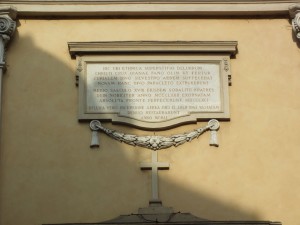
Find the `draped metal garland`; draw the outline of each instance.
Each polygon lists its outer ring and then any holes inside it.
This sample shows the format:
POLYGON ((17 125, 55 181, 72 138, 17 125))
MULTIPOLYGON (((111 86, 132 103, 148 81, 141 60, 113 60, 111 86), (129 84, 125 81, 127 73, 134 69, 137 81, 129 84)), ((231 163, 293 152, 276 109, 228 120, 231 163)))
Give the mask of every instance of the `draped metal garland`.
POLYGON ((98 135, 98 131, 101 131, 105 133, 109 136, 116 140, 120 141, 133 146, 137 146, 147 148, 153 150, 159 150, 168 148, 173 146, 176 147, 197 138, 202 134, 209 130, 211 133, 210 145, 218 147, 217 132, 220 126, 218 120, 214 119, 209 121, 207 126, 200 128, 194 130, 188 133, 173 135, 168 137, 162 136, 140 136, 129 134, 127 134, 113 130, 103 127, 99 120, 95 120, 91 121, 90 126, 92 132, 92 136, 91 147, 99 147, 100 146, 98 135))

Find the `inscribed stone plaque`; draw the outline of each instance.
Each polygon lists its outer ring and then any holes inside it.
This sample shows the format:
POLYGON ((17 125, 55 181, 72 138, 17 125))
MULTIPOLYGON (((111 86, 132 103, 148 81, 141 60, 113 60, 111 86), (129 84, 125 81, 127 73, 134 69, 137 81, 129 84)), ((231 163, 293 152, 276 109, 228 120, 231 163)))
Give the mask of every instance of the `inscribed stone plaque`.
POLYGON ((116 113, 122 116, 147 122, 157 122, 169 120, 195 112, 220 112, 222 109, 222 103, 220 93, 220 74, 219 65, 211 63, 127 63, 88 63, 87 68, 86 85, 87 97, 86 113, 116 113))
POLYGON ((103 121, 108 120, 116 122, 124 123, 147 129, 159 129, 174 126, 179 124, 214 118, 219 119, 229 119, 228 94, 228 83, 229 57, 223 56, 189 56, 184 57, 172 56, 161 56, 159 60, 154 56, 122 56, 116 57, 112 56, 104 57, 91 56, 81 57, 79 62, 82 66, 82 72, 80 78, 80 110, 79 119, 98 119, 103 121))
POLYGON ((228 88, 231 76, 230 67, 230 57, 237 53, 237 41, 127 41, 121 42, 68 42, 70 55, 77 59, 77 81, 79 88, 79 109, 78 117, 79 121, 88 121, 92 120, 107 121, 114 123, 121 123, 148 130, 166 129, 183 124, 192 123, 203 120, 207 121, 211 119, 230 120, 228 88))

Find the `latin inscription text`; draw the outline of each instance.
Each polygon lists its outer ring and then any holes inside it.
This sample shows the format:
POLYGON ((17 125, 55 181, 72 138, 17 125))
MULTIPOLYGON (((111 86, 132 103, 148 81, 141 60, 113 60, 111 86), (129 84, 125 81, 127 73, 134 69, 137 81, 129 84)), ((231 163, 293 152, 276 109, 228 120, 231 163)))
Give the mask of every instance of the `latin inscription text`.
POLYGON ((86 113, 116 113, 122 116, 128 117, 143 121, 152 122, 166 121, 171 119, 189 115, 196 112, 221 112, 222 108, 220 74, 220 69, 218 64, 208 63, 87 63, 86 84, 87 97, 86 102, 86 113))

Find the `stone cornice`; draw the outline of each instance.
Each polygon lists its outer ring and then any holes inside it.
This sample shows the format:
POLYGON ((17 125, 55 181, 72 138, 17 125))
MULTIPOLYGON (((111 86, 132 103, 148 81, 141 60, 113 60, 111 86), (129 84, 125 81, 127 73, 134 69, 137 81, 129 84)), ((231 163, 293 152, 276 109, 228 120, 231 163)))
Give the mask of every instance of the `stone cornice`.
POLYGON ((300 3, 296 4, 294 4, 289 7, 289 13, 291 18, 294 18, 298 12, 299 14, 300 12, 300 3))
POLYGON ((204 53, 208 52, 221 53, 227 53, 230 55, 235 55, 237 52, 237 41, 191 41, 187 42, 183 41, 127 41, 122 41, 120 42, 68 42, 69 51, 72 57, 78 54, 80 55, 83 54, 106 53, 120 53, 129 52, 134 53, 153 52, 169 53, 174 52, 199 52, 204 53))
POLYGON ((9 17, 13 20, 15 20, 17 16, 17 12, 16 8, 15 8, 11 6, 1 6, 3 4, 0 4, 0 11, 0 15, 5 15, 9 17))
POLYGON ((6 5, 10 5, 17 8, 19 17, 36 16, 51 16, 72 17, 76 16, 80 17, 103 16, 283 16, 281 15, 287 16, 289 13, 289 5, 300 3, 300 0, 214 0, 143 0, 87 0, 83 1, 75 0, 2 0, 0 3, 0 7, 6 5))

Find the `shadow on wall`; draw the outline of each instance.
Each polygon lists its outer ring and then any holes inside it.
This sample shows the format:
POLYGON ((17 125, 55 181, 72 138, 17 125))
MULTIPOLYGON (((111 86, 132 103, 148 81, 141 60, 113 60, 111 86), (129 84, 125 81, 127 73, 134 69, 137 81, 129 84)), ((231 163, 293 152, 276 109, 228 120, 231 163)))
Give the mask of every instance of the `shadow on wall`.
MULTIPOLYGON (((145 155, 150 158, 150 150, 141 149, 132 151, 128 150, 135 147, 128 147, 111 139, 101 133, 101 151, 93 151, 89 149, 91 134, 87 124, 78 124, 77 119, 77 96, 78 90, 75 86, 75 60, 71 60, 67 47, 67 41, 62 36, 58 42, 57 37, 46 34, 38 35, 37 43, 44 42, 44 49, 39 48, 30 36, 20 36, 16 33, 8 52, 8 70, 4 79, 4 91, 3 140, 1 148, 0 175, 0 224, 26 224, 96 222, 113 218, 122 214, 136 213, 139 207, 146 207, 149 199, 150 181, 150 172, 147 176, 140 171, 138 162, 144 160, 141 155, 145 155), (65 59, 57 59, 56 54, 69 59, 68 64, 64 63, 65 59), (144 183, 138 182, 147 179, 144 183)), ((253 212, 247 212, 233 205, 227 204, 207 194, 191 190, 189 186, 177 184, 170 180, 160 180, 161 188, 165 187, 168 191, 168 198, 178 202, 176 210, 192 209, 196 216, 213 220, 259 220, 258 216, 253 212)), ((130 133, 134 133, 135 129, 120 126, 116 128, 130 133)), ((164 205, 171 208, 173 205, 164 205)))

